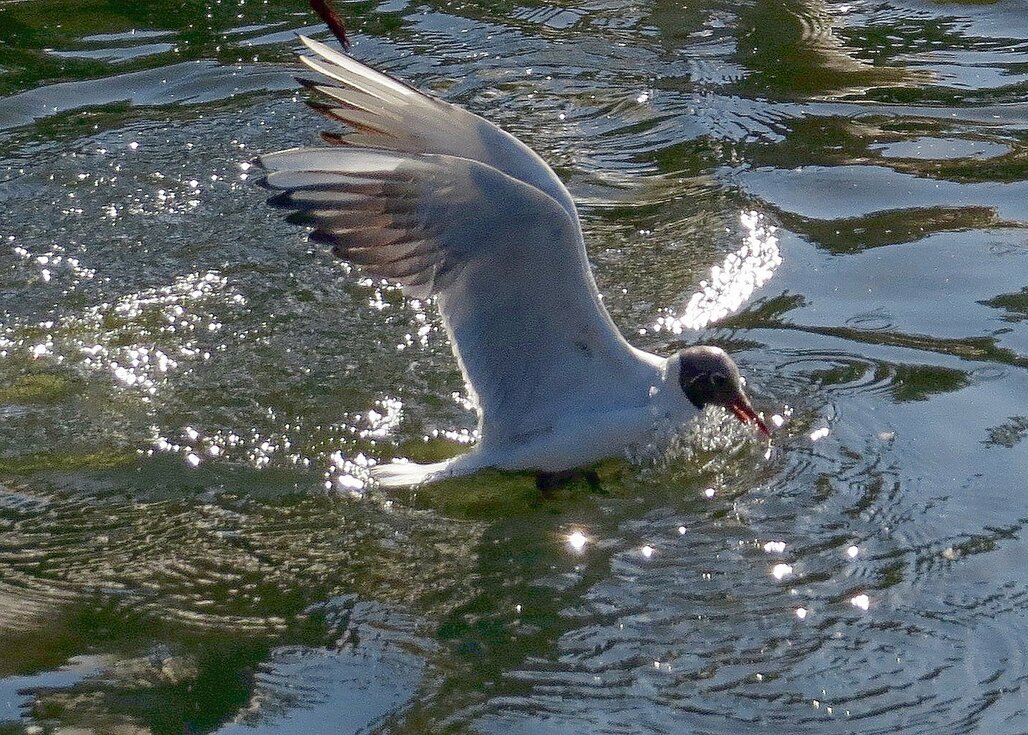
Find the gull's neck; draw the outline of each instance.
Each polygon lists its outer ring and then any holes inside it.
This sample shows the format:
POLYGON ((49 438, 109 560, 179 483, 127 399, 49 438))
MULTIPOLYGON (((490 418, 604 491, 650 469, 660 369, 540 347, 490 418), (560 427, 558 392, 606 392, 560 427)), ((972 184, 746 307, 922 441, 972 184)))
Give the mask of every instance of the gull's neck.
POLYGON ((681 366, 681 356, 677 353, 665 358, 646 353, 648 357, 653 358, 660 367, 659 378, 650 389, 650 408, 655 420, 669 422, 675 425, 681 424, 696 415, 699 411, 689 400, 680 386, 679 377, 681 366))

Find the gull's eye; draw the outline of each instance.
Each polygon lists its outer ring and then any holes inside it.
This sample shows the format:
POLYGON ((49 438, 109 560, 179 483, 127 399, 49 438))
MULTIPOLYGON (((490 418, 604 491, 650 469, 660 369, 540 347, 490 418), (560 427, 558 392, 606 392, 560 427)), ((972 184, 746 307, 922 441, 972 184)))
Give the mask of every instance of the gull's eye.
POLYGON ((724 388, 729 383, 727 376, 718 372, 716 372, 709 375, 708 379, 712 387, 716 389, 724 388))

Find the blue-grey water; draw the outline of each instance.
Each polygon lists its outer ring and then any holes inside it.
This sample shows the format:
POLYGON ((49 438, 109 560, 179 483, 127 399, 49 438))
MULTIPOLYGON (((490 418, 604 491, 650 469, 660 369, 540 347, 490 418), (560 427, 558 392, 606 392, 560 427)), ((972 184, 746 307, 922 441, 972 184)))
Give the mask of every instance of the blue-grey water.
POLYGON ((247 164, 256 154, 314 142, 325 121, 307 109, 293 77, 297 30, 328 37, 300 0, 130 3, 32 0, 0 3, 0 733, 441 733, 952 734, 1028 734, 1028 8, 1023 1, 777 0, 347 3, 355 56, 504 126, 549 160, 577 198, 597 279, 615 321, 636 345, 660 352, 712 341, 736 355, 758 407, 778 425, 771 447, 716 412, 669 445, 601 466, 606 496, 577 486, 542 500, 528 475, 485 474, 420 490, 384 493, 365 483, 370 461, 450 456, 472 441, 475 422, 436 312, 336 261, 266 206, 247 164))

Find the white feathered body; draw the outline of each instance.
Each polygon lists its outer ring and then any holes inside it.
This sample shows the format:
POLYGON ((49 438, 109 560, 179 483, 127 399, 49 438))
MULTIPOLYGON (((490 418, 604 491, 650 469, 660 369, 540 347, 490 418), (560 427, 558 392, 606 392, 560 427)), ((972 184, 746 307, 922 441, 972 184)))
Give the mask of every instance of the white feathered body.
POLYGON ((547 429, 505 445, 485 441, 469 452, 446 461, 428 464, 397 462, 373 467, 372 474, 385 487, 415 485, 474 473, 487 468, 514 471, 559 472, 588 466, 607 458, 623 455, 628 447, 644 445, 656 435, 679 426, 696 416, 699 412, 687 399, 677 383, 679 356, 662 358, 640 351, 640 374, 648 375, 648 382, 624 382, 618 395, 612 395, 608 403, 584 411, 582 403, 554 401, 554 420, 547 429))

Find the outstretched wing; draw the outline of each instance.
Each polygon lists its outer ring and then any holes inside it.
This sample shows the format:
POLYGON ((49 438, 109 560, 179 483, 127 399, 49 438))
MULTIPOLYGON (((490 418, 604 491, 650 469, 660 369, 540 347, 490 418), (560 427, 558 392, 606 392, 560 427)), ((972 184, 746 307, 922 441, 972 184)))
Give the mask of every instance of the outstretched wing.
POLYGON ((335 121, 341 122, 352 130, 347 134, 323 133, 323 138, 332 144, 375 148, 412 153, 434 153, 457 156, 482 162, 549 195, 572 217, 577 228, 577 214, 570 194, 548 165, 531 149, 513 136, 470 112, 427 95, 381 72, 375 70, 314 40, 301 36, 301 40, 317 57, 301 56, 300 60, 309 70, 316 73, 317 79, 299 78, 300 82, 321 96, 323 101, 311 101, 311 106, 335 121))
POLYGON ((539 188, 478 161, 448 155, 402 153, 362 148, 305 149, 285 151, 264 156, 259 161, 267 171, 265 186, 281 192, 270 200, 274 205, 294 210, 289 220, 315 228, 311 239, 331 245, 336 255, 359 264, 370 274, 400 283, 406 292, 418 297, 436 296, 458 360, 480 408, 483 445, 503 446, 549 430, 570 405, 603 408, 623 402, 623 386, 655 368, 622 338, 602 305, 589 268, 577 221, 559 202, 539 188))

